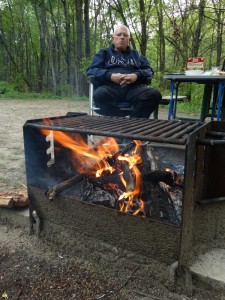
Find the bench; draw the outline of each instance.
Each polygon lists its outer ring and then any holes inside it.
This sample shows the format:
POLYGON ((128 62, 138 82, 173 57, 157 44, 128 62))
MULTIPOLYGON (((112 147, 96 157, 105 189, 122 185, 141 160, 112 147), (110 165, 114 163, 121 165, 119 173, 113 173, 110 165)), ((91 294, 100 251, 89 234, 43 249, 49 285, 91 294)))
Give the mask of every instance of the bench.
MULTIPOLYGON (((161 100, 160 104, 164 105, 168 105, 171 97, 170 95, 168 96, 162 96, 162 100, 161 100)), ((187 97, 185 96, 178 95, 177 97, 177 101, 182 101, 186 100, 187 97)), ((174 94, 173 99, 175 99, 175 95, 174 94)))
MULTIPOLYGON (((170 95, 168 96, 162 96, 162 99, 159 104, 162 105, 167 105, 171 102, 170 101, 171 96, 170 95)), ((177 97, 177 101, 182 101, 186 100, 187 97, 185 96, 178 95, 177 97)), ((154 113, 154 118, 157 119, 158 119, 158 110, 155 110, 154 113)), ((173 99, 175 99, 175 95, 174 94, 173 99)))

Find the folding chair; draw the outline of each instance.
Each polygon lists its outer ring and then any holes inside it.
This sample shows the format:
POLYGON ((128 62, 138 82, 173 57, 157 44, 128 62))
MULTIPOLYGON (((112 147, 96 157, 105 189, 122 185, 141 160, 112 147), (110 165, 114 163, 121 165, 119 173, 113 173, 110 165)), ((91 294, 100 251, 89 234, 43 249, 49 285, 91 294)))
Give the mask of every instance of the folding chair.
MULTIPOLYGON (((100 108, 96 106, 94 100, 93 95, 94 91, 99 85, 94 76, 92 77, 93 76, 89 77, 89 115, 94 115, 95 113, 100 114, 100 108)), ((117 107, 124 112, 124 116, 129 116, 133 110, 134 109, 132 105, 128 102, 124 101, 117 103, 117 107)), ((153 115, 153 119, 158 119, 158 108, 154 111, 153 115)), ((150 84, 151 80, 150 79, 148 83, 150 84)))
MULTIPOLYGON (((95 79, 94 77, 89 77, 89 115, 94 115, 94 113, 100 114, 100 108, 96 106, 94 100, 93 95, 94 91, 99 85, 99 84, 95 79)), ((128 116, 132 112, 133 108, 131 104, 127 102, 123 101, 125 102, 118 102, 118 108, 123 111, 124 111, 124 116, 128 116)))

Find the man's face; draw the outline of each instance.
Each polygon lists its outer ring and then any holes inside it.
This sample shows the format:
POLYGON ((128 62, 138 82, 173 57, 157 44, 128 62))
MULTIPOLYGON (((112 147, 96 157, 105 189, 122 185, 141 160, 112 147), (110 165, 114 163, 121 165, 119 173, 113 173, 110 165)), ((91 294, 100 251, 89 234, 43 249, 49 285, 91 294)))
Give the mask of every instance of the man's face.
POLYGON ((118 51, 125 51, 126 49, 129 44, 130 38, 129 33, 126 27, 125 27, 122 26, 117 28, 113 36, 113 44, 115 45, 115 49, 118 51))

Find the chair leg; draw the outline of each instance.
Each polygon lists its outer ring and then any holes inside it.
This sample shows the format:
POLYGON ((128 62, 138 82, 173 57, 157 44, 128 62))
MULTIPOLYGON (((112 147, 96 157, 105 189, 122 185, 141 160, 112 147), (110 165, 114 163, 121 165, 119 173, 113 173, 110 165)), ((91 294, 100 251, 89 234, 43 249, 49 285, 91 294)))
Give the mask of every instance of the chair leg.
POLYGON ((158 119, 158 112, 159 108, 157 107, 153 113, 153 119, 158 119))

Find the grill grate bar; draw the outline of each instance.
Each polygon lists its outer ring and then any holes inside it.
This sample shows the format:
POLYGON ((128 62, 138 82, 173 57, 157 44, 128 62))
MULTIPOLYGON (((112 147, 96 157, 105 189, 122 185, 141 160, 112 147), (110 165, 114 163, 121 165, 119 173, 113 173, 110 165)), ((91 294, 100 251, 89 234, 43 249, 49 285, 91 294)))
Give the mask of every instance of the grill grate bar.
POLYGON ((198 125, 199 124, 191 124, 185 128, 184 126, 184 130, 179 131, 177 134, 174 134, 170 137, 176 138, 180 138, 180 137, 193 131, 196 129, 197 129, 198 125))
POLYGON ((148 123, 141 124, 138 126, 135 125, 137 124, 134 124, 128 128, 128 133, 132 131, 133 132, 136 134, 142 134, 142 135, 151 133, 157 130, 157 128, 161 128, 165 127, 166 123, 166 121, 160 120, 155 120, 155 122, 152 121, 149 125, 149 120, 148 123))
POLYGON ((73 115, 60 117, 56 117, 43 120, 40 119, 27 121, 25 125, 38 128, 45 128, 50 130, 54 130, 66 132, 74 132, 91 135, 105 136, 109 136, 147 141, 151 141, 163 143, 181 144, 185 144, 187 140, 188 134, 202 125, 200 122, 188 121, 180 121, 154 120, 116 117, 96 116, 91 116, 83 114, 73 115))
POLYGON ((169 137, 173 136, 174 138, 178 138, 184 134, 184 133, 189 132, 193 129, 196 125, 194 127, 188 122, 175 126, 170 126, 169 131, 165 131, 161 133, 161 137, 169 137))
POLYGON ((167 120, 167 122, 160 125, 161 126, 157 126, 154 128, 149 129, 151 130, 147 130, 144 132, 143 133, 147 135, 152 134, 150 135, 157 136, 163 136, 161 135, 165 134, 167 135, 164 137, 168 137, 172 134, 170 134, 171 130, 175 127, 178 128, 178 125, 180 128, 180 124, 179 123, 169 122, 167 120))

